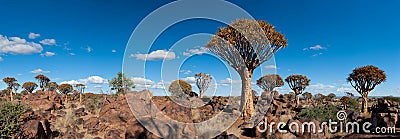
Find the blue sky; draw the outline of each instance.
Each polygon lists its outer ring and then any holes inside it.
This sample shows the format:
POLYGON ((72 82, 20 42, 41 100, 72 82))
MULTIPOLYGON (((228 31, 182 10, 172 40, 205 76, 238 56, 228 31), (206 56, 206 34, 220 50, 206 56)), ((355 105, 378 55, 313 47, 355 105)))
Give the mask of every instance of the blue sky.
MULTIPOLYGON (((161 85, 175 79, 185 79, 192 82, 194 73, 205 72, 212 74, 217 84, 217 94, 224 95, 232 87, 234 91, 241 90, 236 73, 229 74, 229 69, 221 61, 209 54, 195 55, 189 55, 204 52, 202 48, 212 34, 216 32, 219 27, 226 26, 221 22, 203 19, 193 19, 180 22, 162 32, 152 45, 149 52, 134 51, 149 46, 135 46, 124 55, 125 48, 132 33, 136 27, 148 14, 169 2, 163 1, 150 0, 143 2, 123 0, 108 1, 102 0, 72 1, 57 1, 45 0, 39 1, 17 0, 15 1, 0 1, 0 12, 2 16, 0 27, 0 77, 13 76, 20 82, 33 81, 36 74, 43 73, 56 82, 84 83, 89 86, 88 91, 100 92, 100 86, 103 93, 109 92, 106 80, 115 76, 117 72, 122 70, 123 59, 128 58, 134 62, 127 63, 132 71, 139 70, 143 67, 135 67, 144 61, 140 58, 154 52, 154 59, 146 62, 146 76, 132 75, 140 90, 144 82, 148 83, 148 87, 155 92, 162 94, 161 85), (174 55, 167 54, 167 60, 163 61, 156 56, 162 54, 171 49, 174 55), (229 84, 231 80, 233 85, 229 84)), ((288 38, 288 47, 281 50, 275 55, 275 59, 261 66, 253 76, 255 80, 265 73, 276 72, 284 78, 291 74, 303 74, 311 79, 311 85, 306 89, 314 94, 319 93, 327 94, 331 92, 340 94, 346 91, 355 92, 345 81, 346 76, 356 67, 370 64, 377 66, 385 71, 388 77, 387 81, 378 87, 370 94, 375 96, 390 95, 400 96, 400 66, 398 61, 400 54, 400 42, 398 38, 400 31, 399 0, 390 0, 382 2, 369 0, 335 1, 308 0, 302 1, 257 1, 247 2, 236 0, 231 2, 244 9, 255 19, 265 20, 273 25, 288 38), (270 63, 276 63, 276 69, 270 67, 270 63)), ((290 91, 286 85, 278 89, 282 94, 290 91)), ((1 83, 0 88, 5 88, 5 84, 1 83)), ((259 90, 255 85, 254 89, 259 90)))

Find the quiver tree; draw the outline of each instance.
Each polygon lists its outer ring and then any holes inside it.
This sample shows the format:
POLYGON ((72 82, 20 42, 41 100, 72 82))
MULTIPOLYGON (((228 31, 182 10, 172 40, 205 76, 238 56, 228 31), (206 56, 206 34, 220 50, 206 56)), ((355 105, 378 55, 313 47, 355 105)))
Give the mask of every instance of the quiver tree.
POLYGON ((331 93, 327 95, 329 96, 327 96, 331 102, 336 96, 334 93, 331 93))
POLYGON ((347 110, 347 105, 350 103, 351 99, 351 98, 347 96, 343 96, 340 100, 341 104, 342 103, 344 111, 345 110, 347 110))
POLYGON ((312 94, 308 92, 306 92, 301 95, 305 98, 303 99, 306 99, 306 102, 309 103, 312 97, 312 94))
POLYGON ((57 90, 58 86, 59 85, 55 82, 49 82, 46 87, 49 91, 53 91, 52 92, 57 90))
POLYGON ((133 79, 132 81, 131 79, 126 77, 122 72, 118 72, 117 77, 112 78, 114 79, 109 80, 109 85, 111 88, 111 90, 116 90, 116 94, 124 94, 132 88, 136 87, 134 85, 133 79))
POLYGON ((368 96, 371 91, 378 85, 385 81, 386 79, 386 75, 384 71, 374 66, 368 65, 369 66, 365 66, 354 69, 352 73, 350 73, 348 78, 347 79, 347 80, 363 98, 361 112, 367 112, 368 106, 368 96))
POLYGON ((198 87, 200 95, 199 97, 202 98, 204 94, 204 93, 208 88, 212 80, 212 76, 208 74, 204 73, 197 73, 199 74, 195 74, 196 82, 196 86, 198 87))
POLYGON ((20 84, 16 82, 15 82, 13 86, 14 94, 16 95, 17 92, 20 87, 20 84))
POLYGON ((82 94, 84 93, 84 89, 87 87, 83 84, 76 84, 75 86, 76 88, 79 92, 80 103, 82 103, 82 94))
POLYGON ((65 95, 65 101, 68 101, 68 93, 71 93, 69 92, 73 91, 73 89, 72 85, 68 84, 60 84, 62 85, 58 86, 58 90, 65 95))
POLYGON ((287 41, 283 34, 275 30, 274 26, 266 22, 261 20, 243 19, 239 19, 224 28, 220 28, 218 31, 206 45, 208 49, 226 62, 237 71, 241 78, 242 82, 242 96, 240 109, 245 120, 249 119, 254 113, 253 98, 251 97, 252 89, 251 80, 252 82, 252 76, 254 69, 270 59, 280 49, 287 46, 287 41))
POLYGON ((50 81, 50 79, 48 77, 41 74, 38 75, 34 78, 37 79, 39 83, 39 86, 43 92, 45 88, 50 81))
POLYGON ((275 74, 267 74, 269 75, 264 75, 264 76, 257 80, 257 85, 261 88, 266 92, 271 93, 275 87, 280 87, 284 85, 284 83, 282 79, 279 75, 275 74))
POLYGON ((304 90, 305 90, 308 85, 309 87, 310 80, 306 76, 300 75, 289 75, 285 80, 288 84, 291 90, 293 90, 295 94, 296 100, 296 107, 298 107, 300 102, 299 97, 300 93, 301 95, 304 90))
POLYGON ((173 97, 180 98, 185 98, 190 95, 190 94, 192 91, 192 86, 188 83, 186 81, 180 80, 176 80, 174 81, 170 84, 168 92, 169 91, 173 97))
POLYGON ((39 86, 34 82, 26 82, 22 85, 22 89, 23 87, 27 92, 31 93, 39 86))
POLYGON ((354 96, 354 94, 350 92, 345 92, 345 94, 349 97, 353 98, 354 96))
POLYGON ((320 102, 322 103, 322 102, 328 97, 320 93, 317 94, 313 97, 320 102))
POLYGON ((7 85, 7 89, 10 95, 11 101, 15 100, 13 98, 13 88, 17 80, 15 78, 11 77, 5 77, 7 78, 3 78, 3 83, 4 81, 7 85))

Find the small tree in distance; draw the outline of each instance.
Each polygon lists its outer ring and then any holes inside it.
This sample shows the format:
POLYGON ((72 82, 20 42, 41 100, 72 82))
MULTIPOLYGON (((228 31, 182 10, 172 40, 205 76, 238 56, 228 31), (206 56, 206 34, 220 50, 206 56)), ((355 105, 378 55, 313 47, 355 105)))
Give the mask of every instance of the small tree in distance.
POLYGON ((68 93, 70 93, 73 89, 72 85, 68 84, 60 84, 62 85, 58 86, 58 90, 62 93, 65 94, 65 100, 67 103, 68 99, 68 93))
POLYGON ((204 94, 204 93, 208 88, 212 80, 212 79, 211 75, 204 73, 197 73, 199 74, 195 74, 196 82, 196 86, 198 87, 199 91, 199 97, 202 98, 204 94))
POLYGON ((309 103, 312 98, 312 94, 308 92, 303 93, 302 95, 306 100, 307 103, 309 103))
POLYGON ((168 91, 171 92, 172 96, 175 97, 180 98, 184 98, 188 96, 189 96, 192 91, 192 86, 188 83, 186 81, 180 80, 176 80, 174 81, 170 84, 169 89, 168 91))
POLYGON ((57 90, 58 86, 59 85, 55 82, 49 82, 46 87, 49 91, 53 91, 52 92, 57 90))
POLYGON ((296 107, 298 107, 300 102, 299 97, 298 95, 302 94, 302 92, 307 88, 305 87, 309 86, 310 80, 306 76, 300 75, 289 75, 285 80, 288 84, 290 88, 294 91, 296 99, 296 107))
POLYGON ((82 103, 82 94, 84 93, 84 89, 87 87, 83 84, 76 84, 75 86, 79 92, 80 94, 79 95, 80 99, 80 103, 82 103))
POLYGON ((333 93, 330 93, 330 95, 329 93, 327 97, 331 100, 332 100, 337 96, 333 93))
POLYGON ((39 86, 43 92, 45 88, 50 81, 50 79, 48 77, 41 74, 40 74, 36 76, 35 75, 35 79, 37 79, 39 83, 39 86))
POLYGON ((7 84, 8 88, 7 86, 8 91, 10 94, 11 101, 12 101, 14 100, 13 95, 13 88, 17 80, 15 78, 11 77, 7 77, 2 80, 7 84))
POLYGON ((109 80, 109 85, 111 88, 111 90, 116 90, 116 94, 124 94, 132 88, 134 88, 134 83, 131 79, 126 77, 122 72, 118 72, 117 77, 112 78, 114 79, 109 80))
POLYGON ((378 85, 385 81, 386 81, 386 75, 384 71, 374 66, 368 65, 369 66, 365 66, 354 69, 352 73, 350 73, 348 78, 347 79, 347 80, 363 98, 361 112, 366 113, 368 109, 368 96, 371 91, 378 85))
POLYGON ((26 82, 22 85, 22 89, 23 87, 27 92, 31 93, 39 86, 34 82, 26 82))
POLYGON ((267 74, 269 75, 264 75, 264 76, 257 80, 257 85, 261 88, 266 92, 271 93, 275 87, 280 87, 284 85, 284 82, 281 77, 277 74, 267 74))

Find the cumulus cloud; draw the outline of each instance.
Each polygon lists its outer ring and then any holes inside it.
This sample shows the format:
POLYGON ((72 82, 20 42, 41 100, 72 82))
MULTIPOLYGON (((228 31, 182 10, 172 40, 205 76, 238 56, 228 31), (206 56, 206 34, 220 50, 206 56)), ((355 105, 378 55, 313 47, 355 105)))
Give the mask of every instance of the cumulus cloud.
POLYGON ((240 84, 241 82, 241 80, 234 80, 230 78, 227 78, 223 80, 220 80, 220 85, 225 86, 227 86, 233 84, 240 84))
POLYGON ((69 53, 69 55, 73 56, 77 55, 74 53, 69 53))
POLYGON ((165 50, 158 50, 154 51, 148 54, 131 54, 130 57, 136 57, 136 59, 141 60, 163 60, 165 57, 165 60, 171 60, 176 58, 176 56, 174 52, 170 51, 169 52, 165 50))
POLYGON ((184 56, 199 55, 201 55, 207 51, 207 48, 203 47, 199 47, 194 49, 189 49, 184 52, 183 53, 184 56))
POLYGON ((278 68, 274 65, 267 65, 265 66, 264 67, 264 68, 269 69, 274 69, 278 68))
POLYGON ((75 80, 65 81, 61 82, 61 84, 66 83, 73 85, 78 84, 99 84, 97 85, 103 84, 107 84, 108 82, 108 80, 99 76, 91 76, 83 79, 75 80))
POLYGON ((37 33, 30 32, 28 36, 29 39, 34 39, 40 37, 40 34, 35 34, 37 33))
POLYGON ((83 79, 79 79, 79 83, 80 82, 84 84, 107 84, 108 82, 108 80, 99 76, 90 76, 90 77, 83 79))
POLYGON ((197 83, 196 82, 196 78, 194 77, 187 77, 180 79, 183 80, 191 84, 197 83))
POLYGON ((44 45, 56 45, 56 40, 54 39, 43 39, 45 40, 41 40, 40 43, 44 45))
POLYGON ((320 45, 316 45, 308 48, 304 48, 303 50, 322 50, 327 49, 327 48, 320 45))
POLYGON ((17 37, 8 37, 1 35, 0 36, 0 53, 20 54, 25 54, 40 53, 44 50, 43 49, 41 45, 33 42, 28 42, 24 39, 17 37))
POLYGON ((50 71, 46 71, 39 68, 39 69, 32 70, 31 73, 37 74, 46 73, 50 73, 50 71))
POLYGON ((324 54, 322 53, 316 53, 318 54, 313 54, 312 57, 314 57, 324 54))
POLYGON ((352 92, 355 90, 353 88, 343 87, 339 87, 341 88, 337 88, 336 92, 342 93, 347 92, 352 92))
POLYGON ((149 79, 147 79, 140 77, 133 77, 132 79, 136 88, 141 89, 164 89, 163 83, 165 82, 160 81, 162 82, 157 82, 157 83, 149 79))
POLYGON ((41 56, 51 57, 52 56, 57 55, 53 52, 46 51, 48 52, 41 54, 41 56))
POLYGON ((118 51, 114 49, 110 52, 115 53, 118 51))
POLYGON ((82 84, 78 81, 74 80, 69 80, 71 81, 64 81, 59 84, 69 84, 73 85, 78 84, 82 84))
POLYGON ((310 85, 310 88, 317 89, 324 89, 331 88, 335 88, 335 86, 331 85, 326 85, 319 83, 318 84, 310 85))

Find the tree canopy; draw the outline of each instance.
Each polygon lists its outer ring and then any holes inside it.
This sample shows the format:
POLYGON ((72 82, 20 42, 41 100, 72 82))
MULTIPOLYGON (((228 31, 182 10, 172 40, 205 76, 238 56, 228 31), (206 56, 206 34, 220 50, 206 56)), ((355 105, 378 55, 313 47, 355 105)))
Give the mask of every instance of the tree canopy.
POLYGON ((30 93, 31 93, 39 86, 34 82, 26 82, 22 85, 22 89, 23 88, 30 93))
POLYGON ((297 95, 301 94, 306 88, 308 86, 309 86, 310 81, 311 80, 306 77, 307 76, 299 75, 291 75, 289 76, 284 80, 288 83, 288 84, 291 90, 293 90, 296 94, 297 95))
POLYGON ((204 73, 197 73, 199 74, 195 74, 196 81, 196 85, 198 88, 200 92, 200 98, 202 98, 204 94, 204 93, 208 88, 212 80, 212 76, 208 74, 204 73))
POLYGON ((189 96, 192 91, 192 86, 188 83, 186 81, 180 80, 176 80, 174 81, 170 84, 169 89, 168 91, 171 92, 172 96, 178 97, 180 98, 185 96, 185 95, 189 96))
POLYGON ((35 75, 35 79, 37 79, 39 83, 39 86, 42 90, 43 92, 44 89, 50 81, 50 80, 47 76, 40 74, 36 76, 35 75))
POLYGON ((363 93, 366 93, 372 91, 376 86, 385 81, 386 81, 386 75, 384 71, 374 66, 370 65, 366 66, 365 66, 354 69, 352 73, 350 73, 348 78, 347 79, 347 80, 355 89, 358 92, 362 95, 366 95, 363 93))
POLYGON ((111 90, 116 90, 116 94, 123 93, 124 95, 125 91, 129 91, 132 88, 134 88, 134 84, 133 80, 130 80, 132 79, 126 77, 122 72, 118 72, 117 77, 112 78, 114 79, 109 80, 109 84, 111 88, 111 90))
POLYGON ((269 75, 264 75, 264 76, 257 80, 257 85, 265 91, 268 92, 274 91, 272 90, 276 87, 280 87, 284 85, 284 83, 281 77, 277 74, 267 74, 269 75))

